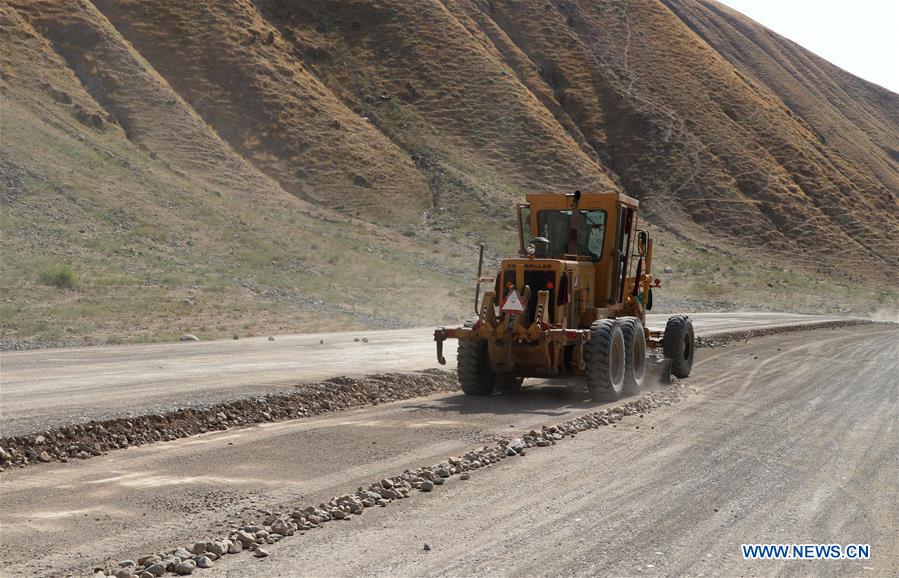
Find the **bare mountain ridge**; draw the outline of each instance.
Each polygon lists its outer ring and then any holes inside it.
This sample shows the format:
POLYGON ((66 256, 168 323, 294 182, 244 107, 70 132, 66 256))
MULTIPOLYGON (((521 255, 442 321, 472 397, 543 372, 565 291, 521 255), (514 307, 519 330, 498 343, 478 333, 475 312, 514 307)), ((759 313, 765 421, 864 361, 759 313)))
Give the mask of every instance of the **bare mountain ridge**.
MULTIPOLYGON (((513 2, 464 0, 407 3, 397 0, 240 0, 228 3, 160 0, 10 0, 0 11, 4 21, 2 75, 6 135, 45 133, 46 149, 7 136, 2 144, 7 173, 34 175, 6 188, 7 245, 23 262, 48 254, 69 262, 103 263, 103 241, 67 236, 73 222, 51 222, 66 247, 41 241, 36 224, 51 210, 91 220, 92 211, 133 211, 156 223, 180 223, 152 234, 132 216, 94 236, 128 234, 128 251, 158 258, 138 269, 109 264, 123 285, 171 268, 173 293, 192 276, 193 260, 253 262, 240 234, 258 235, 258 250, 278 257, 250 263, 240 282, 255 288, 247 300, 292 281, 278 277, 292 253, 323 275, 321 284, 292 288, 313 301, 335 302, 346 289, 367 290, 366 281, 347 275, 326 288, 324 279, 338 268, 320 251, 307 251, 330 225, 347 233, 347 250, 362 262, 380 250, 382 269, 414 271, 428 260, 434 277, 419 280, 422 287, 465 284, 462 256, 477 237, 502 250, 512 249, 510 206, 526 191, 623 190, 642 201, 652 224, 692 244, 836 278, 896 277, 899 221, 899 96, 848 74, 719 3, 687 0, 513 2), (105 179, 128 189, 137 206, 129 206, 123 192, 98 195, 86 211, 77 185, 60 194, 73 171, 84 183, 105 179), (112 177, 109 169, 80 160, 101 150, 119 152, 141 169, 112 177), (173 257, 171 231, 182 225, 196 229, 188 258, 173 257), (190 218, 168 199, 177 188, 180 203, 196 203, 190 218), (242 215, 224 216, 215 198, 227 198, 242 215), (45 173, 59 183, 29 204, 27 198, 48 187, 45 173), (235 222, 245 233, 222 230, 222 221, 235 222), (273 207, 262 220, 261 206, 273 207)), ((444 312, 463 307, 461 298, 450 294, 444 312)), ((355 316, 356 299, 341 304, 342 315, 355 316)), ((235 279, 224 264, 208 276, 235 279)))

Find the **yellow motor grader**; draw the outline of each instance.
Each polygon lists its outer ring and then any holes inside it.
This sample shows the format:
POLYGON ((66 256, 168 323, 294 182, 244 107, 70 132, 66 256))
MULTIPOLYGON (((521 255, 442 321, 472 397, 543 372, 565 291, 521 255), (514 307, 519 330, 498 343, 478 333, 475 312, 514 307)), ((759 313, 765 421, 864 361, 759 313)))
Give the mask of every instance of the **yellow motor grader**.
POLYGON ((575 376, 584 378, 587 388, 599 398, 614 400, 640 392, 645 377, 647 347, 661 347, 671 375, 688 377, 694 358, 694 334, 691 320, 685 316, 669 317, 664 332, 646 330, 645 311, 652 308, 653 290, 660 288, 660 280, 652 275, 653 242, 646 231, 637 228, 639 201, 619 193, 583 193, 576 191, 570 194, 529 194, 518 208, 520 257, 503 259, 496 277, 482 277, 483 244, 479 260, 475 304, 476 317, 460 328, 439 327, 435 332, 438 361, 444 365, 443 344, 447 338, 458 338, 458 379, 465 394, 486 396, 497 390, 517 390, 526 377, 555 378, 575 376), (481 285, 493 283, 480 301, 481 285))

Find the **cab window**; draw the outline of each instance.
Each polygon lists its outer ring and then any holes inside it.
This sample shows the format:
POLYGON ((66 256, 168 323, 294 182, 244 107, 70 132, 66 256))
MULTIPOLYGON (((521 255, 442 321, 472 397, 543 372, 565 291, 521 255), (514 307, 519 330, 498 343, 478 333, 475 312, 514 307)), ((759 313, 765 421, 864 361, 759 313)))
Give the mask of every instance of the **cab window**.
MULTIPOLYGON (((601 210, 579 210, 577 249, 578 255, 588 256, 595 261, 601 259, 606 223, 606 212, 601 210)), ((538 234, 549 239, 549 256, 558 257, 567 253, 567 247, 571 222, 572 210, 548 210, 538 212, 538 234)))

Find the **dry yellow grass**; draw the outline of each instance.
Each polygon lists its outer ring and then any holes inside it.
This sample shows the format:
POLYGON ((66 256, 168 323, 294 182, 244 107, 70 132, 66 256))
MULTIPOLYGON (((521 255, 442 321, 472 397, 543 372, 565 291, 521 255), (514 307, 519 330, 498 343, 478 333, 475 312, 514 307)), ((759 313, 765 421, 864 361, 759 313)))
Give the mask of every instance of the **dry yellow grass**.
POLYGON ((187 0, 10 0, 0 6, 2 125, 0 148, 2 256, 2 340, 65 343, 170 339, 185 330, 216 338, 230 334, 442 322, 463 316, 468 309, 474 245, 487 240, 494 259, 515 247, 512 206, 525 192, 622 189, 643 201, 645 214, 676 252, 661 253, 676 265, 676 298, 785 308, 874 310, 893 294, 883 294, 883 278, 896 282, 899 250, 899 96, 849 75, 715 2, 686 0, 519 1, 273 0, 214 2, 187 0), (72 290, 41 283, 42 269, 69 269, 78 281, 72 290))

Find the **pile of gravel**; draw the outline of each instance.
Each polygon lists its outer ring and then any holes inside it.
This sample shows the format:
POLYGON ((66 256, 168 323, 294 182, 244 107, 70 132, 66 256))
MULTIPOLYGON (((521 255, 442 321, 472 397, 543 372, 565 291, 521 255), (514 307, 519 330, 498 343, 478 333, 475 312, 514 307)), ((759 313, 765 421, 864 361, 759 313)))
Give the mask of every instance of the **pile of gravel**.
POLYGON ((25 435, 0 438, 0 469, 45 462, 85 459, 110 451, 155 442, 169 441, 211 431, 218 431, 257 423, 314 416, 327 412, 407 399, 458 389, 455 373, 435 369, 411 373, 376 374, 361 378, 337 377, 318 383, 300 385, 293 391, 227 401, 206 407, 180 408, 169 412, 132 417, 88 422, 25 435))
POLYGON ((230 528, 226 537, 200 541, 161 553, 144 555, 134 560, 123 560, 114 568, 95 568, 95 577, 138 578, 154 578, 170 573, 177 575, 191 574, 198 568, 210 568, 220 557, 251 551, 256 558, 270 555, 265 547, 288 537, 314 530, 331 521, 344 521, 363 514, 367 508, 385 507, 394 501, 408 498, 415 492, 431 492, 457 475, 460 480, 469 480, 473 471, 490 466, 509 457, 526 455, 528 449, 555 446, 559 441, 585 431, 614 424, 629 416, 641 416, 661 407, 672 405, 692 393, 687 383, 677 381, 663 390, 651 392, 610 409, 599 410, 553 426, 544 426, 539 430, 532 430, 517 437, 499 439, 495 444, 483 446, 435 465, 405 471, 399 475, 373 482, 367 488, 359 487, 355 492, 334 497, 327 502, 298 508, 288 512, 272 512, 259 522, 235 525, 230 528))
POLYGON ((45 349, 53 347, 53 345, 37 341, 0 340, 0 351, 22 351, 40 349, 45 349))
POLYGON ((840 327, 860 325, 879 324, 883 323, 862 319, 845 319, 847 320, 814 322, 802 325, 798 325, 753 329, 715 334, 707 337, 697 336, 695 341, 698 347, 711 348, 723 346, 733 342, 770 335, 788 333, 818 329, 835 329, 840 327))

